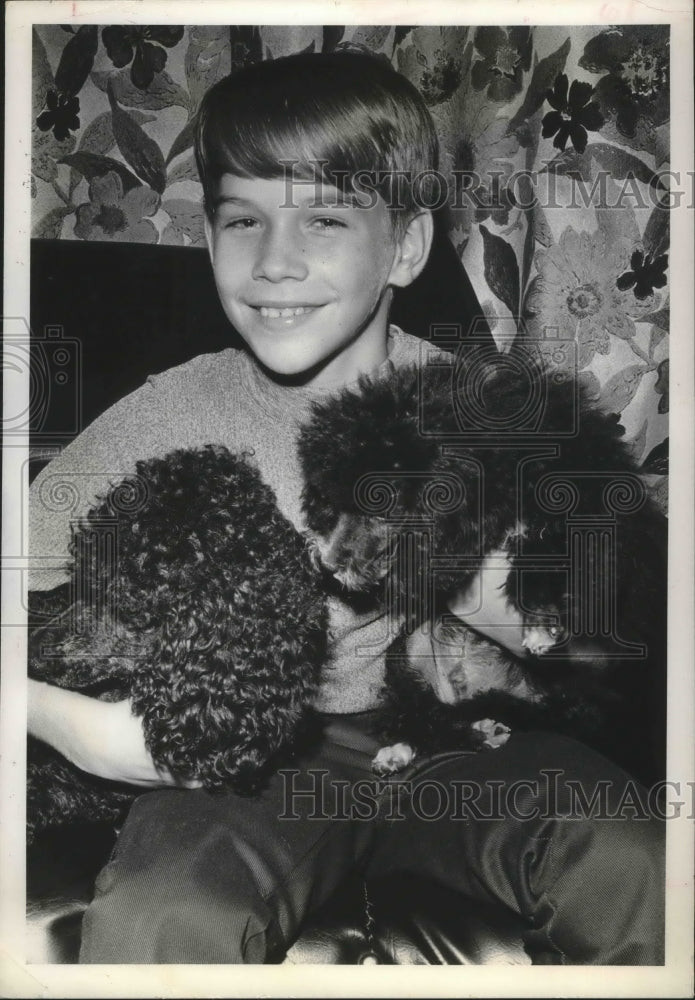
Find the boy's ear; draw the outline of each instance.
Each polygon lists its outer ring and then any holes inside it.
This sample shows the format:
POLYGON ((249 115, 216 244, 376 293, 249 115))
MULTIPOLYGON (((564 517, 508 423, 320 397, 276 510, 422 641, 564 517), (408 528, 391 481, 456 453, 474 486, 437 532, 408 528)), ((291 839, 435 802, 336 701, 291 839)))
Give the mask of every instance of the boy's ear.
POLYGON ((434 227, 432 213, 427 210, 422 210, 412 217, 408 223, 405 231, 398 241, 397 251, 389 278, 389 284, 398 287, 407 287, 423 270, 429 256, 433 238, 434 227))

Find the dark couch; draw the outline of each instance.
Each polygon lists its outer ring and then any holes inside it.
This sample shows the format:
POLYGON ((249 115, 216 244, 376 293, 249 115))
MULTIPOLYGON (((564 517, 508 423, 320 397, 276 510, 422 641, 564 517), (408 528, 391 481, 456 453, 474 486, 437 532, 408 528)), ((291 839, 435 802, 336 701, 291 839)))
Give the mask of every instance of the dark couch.
MULTIPOLYGON (((32 416, 32 473, 108 406, 143 382, 147 374, 179 364, 199 353, 221 349, 237 340, 220 307, 205 252, 186 248, 79 242, 33 241, 31 263, 31 319, 35 372, 44 393, 32 416)), ((287 962, 356 963, 375 960, 384 963, 444 964, 529 963, 522 944, 523 921, 499 907, 474 904, 444 886, 405 876, 364 882, 356 875, 312 920, 287 954, 287 962)), ((28 852, 27 883, 30 961, 73 962, 77 959, 82 914, 90 899, 96 874, 106 861, 116 837, 113 828, 73 829, 41 837, 28 852)), ((438 238, 429 265, 415 284, 398 295, 392 319, 408 331, 426 337, 434 323, 438 337, 455 347, 459 337, 492 340, 469 282, 448 240, 438 238)))

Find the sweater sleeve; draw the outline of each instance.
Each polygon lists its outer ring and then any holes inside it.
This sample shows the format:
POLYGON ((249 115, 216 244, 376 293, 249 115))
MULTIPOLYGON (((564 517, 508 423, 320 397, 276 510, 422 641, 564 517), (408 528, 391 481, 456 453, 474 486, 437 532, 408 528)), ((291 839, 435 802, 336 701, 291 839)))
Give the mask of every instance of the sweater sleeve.
POLYGON ((238 450, 239 409, 236 389, 240 352, 228 349, 213 354, 199 355, 180 366, 152 376, 139 388, 105 411, 41 471, 32 485, 29 497, 29 589, 49 590, 69 580, 69 547, 72 524, 78 523, 110 486, 135 473, 137 461, 166 455, 176 449, 219 443, 238 450))
POLYGON ((67 581, 71 524, 78 522, 113 483, 134 472, 136 460, 158 453, 162 447, 163 426, 155 384, 148 382, 104 412, 39 473, 29 491, 29 551, 30 555, 29 588, 33 590, 49 590, 67 581))

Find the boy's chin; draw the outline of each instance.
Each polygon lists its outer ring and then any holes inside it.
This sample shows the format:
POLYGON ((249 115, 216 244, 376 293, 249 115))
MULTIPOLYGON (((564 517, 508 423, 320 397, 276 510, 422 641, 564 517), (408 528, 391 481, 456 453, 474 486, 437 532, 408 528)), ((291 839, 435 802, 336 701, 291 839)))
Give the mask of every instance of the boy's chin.
POLYGON ((305 358, 279 357, 275 356, 265 357, 251 350, 256 360, 267 376, 280 384, 301 386, 309 384, 320 378, 321 374, 329 362, 331 358, 305 358))
POLYGON ((273 380, 283 384, 293 385, 322 384, 342 383, 346 380, 350 381, 357 376, 352 375, 353 360, 351 354, 344 356, 346 345, 342 341, 333 345, 332 351, 324 341, 323 349, 318 349, 314 339, 314 343, 301 343, 300 338, 295 338, 295 342, 277 343, 269 345, 250 337, 246 340, 247 348, 267 375, 273 380))
POLYGON ((342 386, 354 382, 360 374, 373 372, 387 355, 387 331, 385 327, 382 335, 364 336, 365 330, 360 330, 351 336, 345 336, 338 332, 330 338, 313 331, 270 337, 258 336, 255 330, 242 336, 250 353, 268 376, 279 383, 291 385, 312 385, 326 388, 342 386))

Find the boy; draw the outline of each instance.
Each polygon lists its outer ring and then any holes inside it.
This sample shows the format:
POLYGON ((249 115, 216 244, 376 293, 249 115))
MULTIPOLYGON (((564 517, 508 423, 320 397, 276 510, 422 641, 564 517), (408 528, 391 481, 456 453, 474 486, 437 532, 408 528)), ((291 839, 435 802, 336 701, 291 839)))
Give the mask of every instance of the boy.
MULTIPOLYGON (((635 823, 566 819, 567 789, 559 781, 553 810, 539 778, 545 766, 585 783, 608 780, 614 805, 626 776, 583 747, 551 737, 516 737, 495 754, 450 756, 427 765, 427 777, 450 789, 462 781, 478 789, 481 821, 423 821, 406 797, 401 818, 351 819, 337 796, 367 776, 375 747, 366 725, 378 704, 388 632, 381 618, 331 597, 331 652, 317 706, 325 717, 325 739, 312 757, 293 764, 294 773, 274 776, 265 792, 252 799, 172 788, 176 779, 155 769, 127 703, 112 705, 30 682, 29 730, 93 773, 154 789, 135 802, 84 921, 82 962, 265 962, 279 959, 305 920, 358 865, 374 871, 409 870, 431 875, 476 898, 494 899, 529 918, 528 948, 535 962, 659 963, 661 958, 662 834, 655 820, 635 823), (490 808, 495 787, 517 781, 513 813, 500 815, 490 808)), ((416 178, 436 166, 437 143, 430 117, 418 93, 382 60, 352 53, 295 57, 254 65, 222 81, 206 95, 200 111, 196 149, 205 199, 207 240, 217 288, 226 313, 248 349, 203 356, 155 378, 100 417, 37 479, 32 492, 32 552, 57 559, 66 554, 70 521, 87 509, 108 481, 133 470, 136 459, 219 441, 234 451, 251 450, 284 513, 301 529, 301 483, 294 452, 297 430, 313 399, 372 373, 419 360, 421 344, 387 323, 393 289, 411 283, 425 265, 432 238, 432 215, 418 204, 416 178), (75 507, 61 515, 41 507, 47 477, 77 474, 81 494, 75 507), (355 183, 362 170, 375 180, 371 187, 355 183)), ((61 572, 47 570, 33 578, 32 586, 45 589, 64 581, 61 572)), ((502 621, 493 586, 484 587, 488 621, 502 621)), ((504 631, 506 644, 516 647, 515 629, 504 631)))

